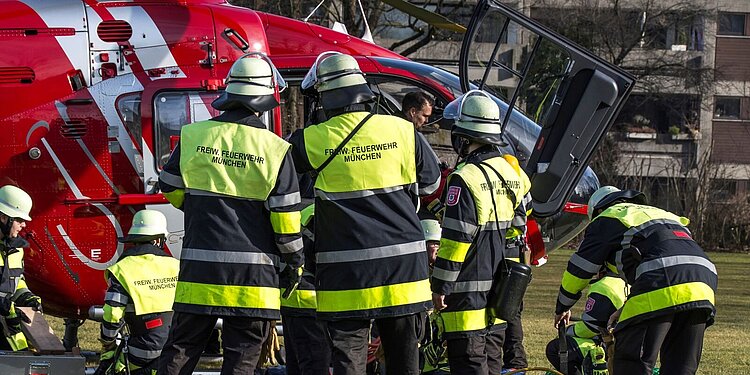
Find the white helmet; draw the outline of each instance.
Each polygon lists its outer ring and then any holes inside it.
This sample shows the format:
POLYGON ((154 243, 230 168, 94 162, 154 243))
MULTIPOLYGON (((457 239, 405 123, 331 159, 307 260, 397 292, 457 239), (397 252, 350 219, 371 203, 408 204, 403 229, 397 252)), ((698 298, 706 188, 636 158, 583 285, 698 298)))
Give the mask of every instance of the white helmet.
POLYGON ((452 136, 457 136, 465 138, 477 143, 502 145, 503 141, 502 138, 501 111, 498 105, 486 92, 479 90, 472 90, 457 98, 447 105, 443 112, 443 117, 451 120, 455 120, 455 124, 451 131, 452 136))
POLYGON ((608 196, 613 193, 622 191, 618 188, 613 186, 603 186, 598 189, 593 193, 588 202, 587 213, 589 220, 593 220, 593 214, 598 205, 608 196))
POLYGON ((217 110, 229 110, 241 105, 257 112, 264 112, 279 105, 274 96, 277 86, 280 93, 288 86, 269 58, 261 52, 252 52, 243 55, 231 66, 226 81, 226 90, 212 104, 217 110))
POLYGON ((12 185, 6 185, 0 188, 0 212, 11 218, 19 218, 27 221, 31 221, 30 212, 32 205, 32 199, 24 190, 12 185))
POLYGON ((165 215, 158 211, 145 209, 137 212, 134 216, 128 235, 119 239, 120 242, 146 242, 155 239, 166 237, 167 233, 167 221, 165 215))
POLYGON ((424 236, 426 241, 440 241, 441 237, 441 228, 440 224, 437 220, 431 219, 421 219, 421 224, 423 231, 424 236))
POLYGON ((304 78, 300 88, 307 96, 315 93, 319 94, 319 102, 325 110, 340 108, 356 104, 371 102, 376 97, 370 89, 356 59, 352 56, 332 51, 320 53, 313 65, 304 78))

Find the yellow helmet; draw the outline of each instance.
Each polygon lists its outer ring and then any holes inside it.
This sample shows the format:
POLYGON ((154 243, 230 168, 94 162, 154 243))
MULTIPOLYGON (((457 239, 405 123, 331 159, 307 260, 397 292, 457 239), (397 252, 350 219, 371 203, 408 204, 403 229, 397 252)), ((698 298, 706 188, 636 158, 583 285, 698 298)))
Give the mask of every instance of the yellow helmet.
POLYGON ((31 198, 24 190, 12 185, 6 185, 0 188, 0 212, 11 218, 19 218, 27 221, 31 221, 30 212, 33 203, 31 198))
POLYGON ((145 242, 159 238, 166 237, 168 232, 167 227, 167 221, 165 216, 159 211, 146 209, 137 212, 134 216, 128 235, 119 239, 120 242, 145 242))

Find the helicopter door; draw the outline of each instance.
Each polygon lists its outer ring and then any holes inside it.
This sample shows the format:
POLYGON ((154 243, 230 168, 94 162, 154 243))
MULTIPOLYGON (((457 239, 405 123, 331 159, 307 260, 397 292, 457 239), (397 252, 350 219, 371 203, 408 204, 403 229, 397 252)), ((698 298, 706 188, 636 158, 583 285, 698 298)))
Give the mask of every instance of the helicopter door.
POLYGON ((475 9, 462 44, 459 72, 463 91, 477 87, 499 98, 504 129, 513 122, 533 121, 542 128, 525 168, 532 181, 531 190, 535 215, 541 217, 550 216, 560 211, 581 178, 595 149, 599 145, 633 87, 635 80, 633 76, 599 58, 588 51, 496 0, 480 0, 475 9))
MULTIPOLYGON (((167 91, 156 94, 153 101, 153 122, 155 130, 152 159, 144 158, 144 178, 145 188, 147 192, 154 188, 160 171, 169 158, 172 150, 176 145, 179 138, 181 127, 190 123, 207 120, 220 114, 220 112, 211 107, 210 103, 219 96, 220 92, 210 91, 167 91)), ((161 211, 167 218, 169 234, 167 240, 167 245, 174 256, 178 258, 181 252, 184 229, 183 213, 169 204, 158 204, 154 205, 147 205, 146 208, 161 211)))

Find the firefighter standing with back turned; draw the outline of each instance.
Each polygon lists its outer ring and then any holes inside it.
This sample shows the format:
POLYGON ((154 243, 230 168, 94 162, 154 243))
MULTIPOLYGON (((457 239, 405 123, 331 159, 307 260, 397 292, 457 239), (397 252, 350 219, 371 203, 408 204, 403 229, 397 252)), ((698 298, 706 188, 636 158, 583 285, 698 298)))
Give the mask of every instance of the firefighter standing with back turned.
POLYGON ((166 253, 164 247, 167 230, 167 219, 161 212, 152 210, 141 210, 134 215, 133 223, 127 235, 118 241, 134 245, 122 253, 116 263, 105 271, 105 276, 109 285, 105 297, 104 313, 100 339, 102 346, 101 362, 95 374, 102 374, 114 364, 113 374, 124 372, 123 358, 115 358, 117 335, 126 324, 128 329, 128 359, 131 375, 151 375, 157 372, 158 358, 167 339, 173 315, 172 310, 179 266, 179 261, 166 253))
POLYGON ((28 247, 29 243, 23 238, 19 236, 19 232, 26 226, 26 222, 31 220, 30 213, 32 206, 32 199, 24 190, 12 185, 7 185, 0 188, 0 309, 0 319, 3 319, 3 332, 6 340, 0 345, 0 349, 10 349, 14 351, 26 350, 28 346, 26 338, 21 330, 22 312, 16 310, 16 306, 32 307, 36 311, 42 311, 41 299, 28 289, 23 275, 23 248, 28 247))
POLYGON ((231 67, 225 92, 211 105, 224 113, 210 120, 187 125, 182 128, 180 141, 160 175, 159 183, 166 198, 185 213, 185 234, 180 260, 180 270, 175 299, 173 324, 160 363, 160 374, 191 374, 218 318, 223 318, 223 359, 222 374, 252 374, 258 362, 262 345, 273 326, 271 321, 280 319, 279 261, 283 258, 287 275, 294 283, 302 274, 302 240, 300 236, 300 214, 297 208, 300 197, 289 144, 268 130, 258 116, 279 106, 274 96, 276 86, 283 90, 285 83, 267 57, 259 52, 243 56, 231 67))
POLYGON ((618 321, 614 331, 615 341, 614 372, 618 374, 650 375, 659 355, 662 374, 694 374, 699 364, 705 328, 712 323, 715 313, 714 299, 718 280, 715 266, 692 238, 687 227, 689 220, 658 208, 646 205, 643 193, 633 190, 622 191, 612 186, 605 186, 593 193, 588 203, 588 213, 591 223, 586 230, 584 240, 570 260, 563 276, 556 308, 555 326, 570 319, 570 309, 577 301, 591 278, 605 264, 610 270, 617 271, 632 287, 623 308, 609 319, 618 321))
MULTIPOLYGON (((502 156, 495 146, 502 143, 500 115, 500 110, 496 103, 482 91, 472 90, 450 103, 444 111, 444 117, 456 120, 451 132, 453 147, 463 161, 449 177, 446 194, 446 208, 443 219, 441 244, 431 279, 434 307, 439 310, 448 346, 447 351, 452 374, 488 374, 488 346, 487 339, 490 323, 487 307, 489 293, 493 284, 493 279, 503 259, 506 231, 511 225, 517 207, 530 188, 530 181, 523 171, 516 171, 502 156)), ((493 361, 500 367, 499 356, 493 361)), ((501 348, 490 347, 496 351, 498 356, 501 348)))
POLYGON ((375 319, 385 353, 387 374, 419 374, 418 345, 429 300, 428 268, 423 234, 417 214, 418 197, 437 190, 440 174, 437 161, 426 144, 417 137, 413 125, 399 117, 384 115, 370 115, 370 104, 375 97, 353 57, 336 53, 327 53, 320 56, 302 83, 303 90, 315 89, 328 121, 295 132, 289 141, 293 144, 295 165, 300 173, 315 171, 315 234, 317 317, 326 321, 333 345, 332 360, 335 374, 365 374, 370 319, 375 319), (352 138, 336 152, 349 134, 352 138))

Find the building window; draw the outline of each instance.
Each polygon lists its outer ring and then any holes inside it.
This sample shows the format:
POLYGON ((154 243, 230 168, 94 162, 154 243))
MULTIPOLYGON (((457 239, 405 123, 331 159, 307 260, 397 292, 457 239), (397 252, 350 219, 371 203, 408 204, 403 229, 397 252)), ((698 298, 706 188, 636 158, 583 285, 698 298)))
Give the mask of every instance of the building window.
POLYGON ((720 12, 719 16, 718 35, 732 35, 741 36, 746 35, 745 30, 746 17, 745 14, 739 13, 726 13, 720 12))
POLYGON ((740 119, 741 115, 741 97, 716 97, 715 104, 714 117, 724 119, 740 119))

